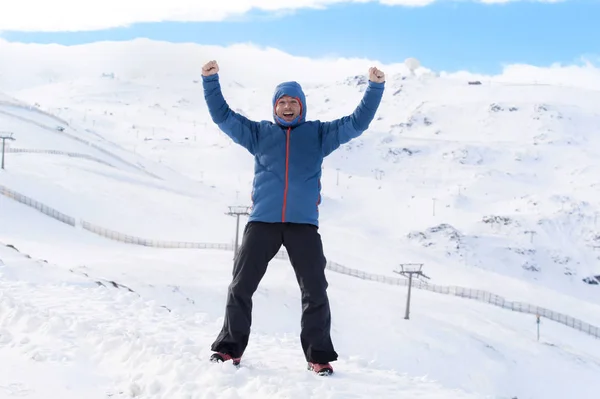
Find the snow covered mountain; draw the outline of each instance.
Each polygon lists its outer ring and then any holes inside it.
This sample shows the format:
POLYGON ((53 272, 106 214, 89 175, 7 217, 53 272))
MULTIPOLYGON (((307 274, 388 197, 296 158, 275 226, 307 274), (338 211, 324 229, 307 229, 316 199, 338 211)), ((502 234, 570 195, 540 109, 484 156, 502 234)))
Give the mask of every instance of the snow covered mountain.
MULTIPOLYGON (((554 322, 543 322, 541 342, 535 340, 535 318, 467 300, 417 291, 411 321, 402 320, 406 290, 329 273, 337 339, 345 355, 338 367, 340 382, 315 381, 301 374, 302 361, 294 351, 299 331, 299 294, 289 267, 281 259, 274 262, 256 296, 255 343, 249 352, 250 369, 217 369, 201 363, 215 332, 220 326, 232 254, 198 250, 148 248, 110 241, 53 219, 0 195, 0 241, 22 251, 1 247, 0 351, 23 367, 1 388, 13 395, 41 388, 17 382, 29 373, 23 353, 41 362, 63 362, 56 380, 71 384, 71 365, 84 363, 89 371, 72 396, 135 394, 144 398, 215 397, 225 388, 231 397, 317 397, 328 391, 332 397, 398 397, 399 392, 431 398, 531 398, 596 397, 591 384, 600 367, 596 339, 554 322), (285 367, 282 372, 267 354, 280 351, 285 367), (541 375, 553 383, 533 383, 541 375), (419 381, 425 375, 438 382, 419 381)), ((584 68, 586 81, 565 78, 562 71, 532 79, 436 73, 422 68, 412 77, 402 65, 381 66, 388 76, 383 104, 369 131, 331 155, 324 164, 321 230, 328 258, 353 269, 393 277, 400 263, 422 263, 431 283, 486 290, 515 301, 523 300, 600 326, 600 198, 598 194, 600 103, 600 72, 584 68)), ((121 234, 155 240, 232 244, 235 220, 225 214, 228 205, 248 205, 252 176, 252 157, 222 134, 211 122, 204 103, 199 71, 206 59, 219 60, 225 96, 232 108, 254 119, 270 119, 272 89, 280 80, 297 79, 307 92, 308 118, 326 120, 350 114, 361 98, 369 63, 363 60, 313 61, 266 50, 238 46, 231 49, 139 41, 68 47, 0 43, 1 52, 12 57, 0 59, 0 129, 14 133, 0 184, 73 217, 121 234), (258 60, 257 66, 241 65, 239 59, 258 60)))

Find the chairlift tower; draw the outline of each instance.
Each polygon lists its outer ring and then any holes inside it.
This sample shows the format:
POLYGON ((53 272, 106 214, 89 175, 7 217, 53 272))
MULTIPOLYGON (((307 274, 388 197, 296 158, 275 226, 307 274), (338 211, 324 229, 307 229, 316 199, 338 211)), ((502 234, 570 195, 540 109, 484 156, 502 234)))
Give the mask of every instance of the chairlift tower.
POLYGON ((13 133, 7 132, 0 132, 0 138, 2 141, 2 152, 1 165, 1 169, 5 169, 5 164, 4 160, 5 154, 5 146, 6 140, 10 140, 15 141, 16 139, 12 137, 13 133))
POLYGON ((251 207, 247 206, 229 206, 229 210, 226 215, 236 216, 236 224, 235 239, 234 254, 234 258, 237 256, 239 244, 238 245, 239 239, 239 233, 240 215, 249 215, 251 207))
POLYGON ((409 281, 408 286, 408 290, 406 306, 405 317, 404 317, 407 321, 409 318, 410 306, 411 292, 413 275, 417 275, 417 278, 421 277, 431 279, 422 272, 423 263, 401 263, 400 266, 400 270, 394 270, 394 272, 400 274, 404 276, 408 276, 409 281))

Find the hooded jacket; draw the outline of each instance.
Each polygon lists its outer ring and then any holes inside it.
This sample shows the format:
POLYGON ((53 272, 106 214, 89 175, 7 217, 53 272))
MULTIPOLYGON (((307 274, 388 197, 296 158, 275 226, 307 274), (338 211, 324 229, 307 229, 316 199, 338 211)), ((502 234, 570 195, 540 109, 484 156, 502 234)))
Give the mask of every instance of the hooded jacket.
POLYGON ((252 200, 252 208, 249 221, 304 223, 318 226, 319 208, 321 201, 321 179, 323 159, 343 144, 361 135, 368 128, 376 113, 384 91, 384 83, 368 82, 368 86, 360 103, 352 114, 329 122, 316 121, 306 121, 307 107, 305 95, 299 83, 293 81, 280 83, 275 89, 272 101, 274 122, 264 120, 259 122, 253 121, 231 110, 223 96, 219 81, 219 75, 203 76, 204 96, 213 122, 236 143, 246 148, 254 157, 254 177, 251 196, 252 200), (287 123, 275 115, 275 104, 284 94, 298 99, 301 105, 301 113, 294 121, 287 123))

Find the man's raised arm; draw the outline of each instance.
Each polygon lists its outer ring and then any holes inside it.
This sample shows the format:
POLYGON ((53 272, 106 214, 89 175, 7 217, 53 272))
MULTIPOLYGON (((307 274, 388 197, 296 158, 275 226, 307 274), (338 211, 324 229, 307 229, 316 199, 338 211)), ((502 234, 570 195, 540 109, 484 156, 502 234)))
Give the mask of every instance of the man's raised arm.
POLYGON ((385 84, 385 74, 377 68, 373 67, 369 69, 369 79, 368 86, 361 101, 352 114, 330 122, 321 122, 321 137, 323 156, 328 155, 342 145, 359 136, 368 128, 375 115, 381 101, 383 95, 385 84))
POLYGON ((236 143, 241 145, 254 155, 258 140, 259 132, 259 124, 231 110, 222 93, 218 74, 219 68, 216 61, 210 61, 202 67, 202 75, 204 92, 204 96, 212 119, 215 124, 236 143))

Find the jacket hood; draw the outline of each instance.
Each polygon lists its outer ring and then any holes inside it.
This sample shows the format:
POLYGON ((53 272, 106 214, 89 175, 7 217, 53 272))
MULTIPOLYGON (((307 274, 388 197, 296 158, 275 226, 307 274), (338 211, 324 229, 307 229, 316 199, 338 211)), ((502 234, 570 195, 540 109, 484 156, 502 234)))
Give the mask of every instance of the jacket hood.
POLYGON ((300 84, 294 81, 290 81, 284 82, 276 86, 272 101, 273 112, 273 116, 276 123, 286 127, 298 125, 306 120, 307 109, 305 95, 300 84), (275 113, 275 106, 278 100, 285 95, 296 98, 300 101, 301 107, 301 111, 300 115, 290 122, 287 122, 278 117, 275 113))

